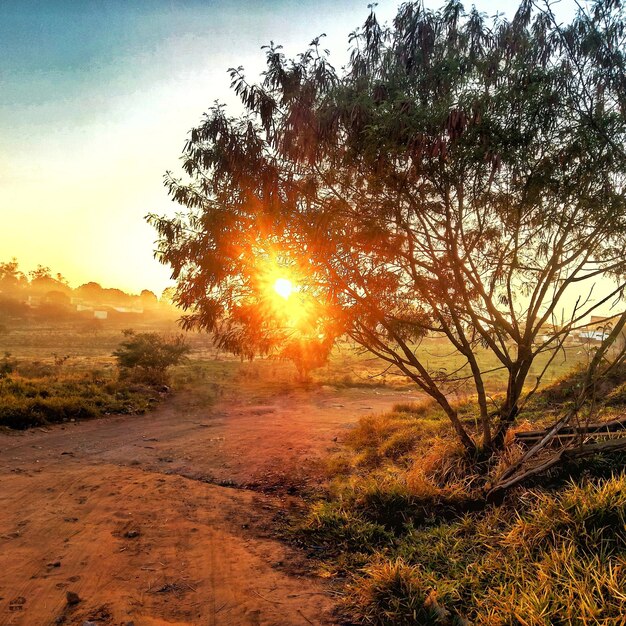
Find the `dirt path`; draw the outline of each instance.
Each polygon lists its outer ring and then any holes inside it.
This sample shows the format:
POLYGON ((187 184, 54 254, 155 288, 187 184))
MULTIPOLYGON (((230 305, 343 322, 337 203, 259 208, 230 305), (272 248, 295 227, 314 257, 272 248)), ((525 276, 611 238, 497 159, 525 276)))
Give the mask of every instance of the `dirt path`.
POLYGON ((265 625, 332 624, 333 598, 324 582, 307 575, 305 557, 273 538, 275 521, 299 500, 288 493, 313 479, 314 461, 336 445, 333 440, 365 413, 388 409, 393 402, 412 398, 406 393, 319 390, 293 392, 273 398, 251 393, 225 398, 214 408, 203 407, 193 393, 177 393, 152 414, 136 417, 114 417, 0 436, 0 625, 41 626, 49 624, 164 625, 265 625), (66 604, 66 591, 76 592, 82 600, 72 607, 66 604))

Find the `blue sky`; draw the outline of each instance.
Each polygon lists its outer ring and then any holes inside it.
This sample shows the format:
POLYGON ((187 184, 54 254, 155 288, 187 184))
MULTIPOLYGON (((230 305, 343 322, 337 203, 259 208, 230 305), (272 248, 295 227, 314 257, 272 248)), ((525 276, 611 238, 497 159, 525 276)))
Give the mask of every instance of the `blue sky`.
MULTIPOLYGON (((368 12, 367 1, 343 0, 294 1, 198 0, 41 0, 0 0, 0 262, 16 255, 26 270, 42 263, 67 276, 73 286, 91 280, 133 291, 149 288, 159 292, 168 284, 168 270, 152 259, 154 232, 142 219, 147 212, 163 213, 174 210, 161 183, 165 170, 175 168, 188 131, 216 99, 236 104, 229 90, 228 67, 243 65, 250 77, 256 77, 264 62, 260 47, 272 40, 283 44, 288 55, 301 51, 314 36, 327 32, 326 43, 337 66, 345 59, 348 33, 363 22, 368 12)), ((492 14, 497 10, 512 14, 516 3, 478 2, 478 8, 492 14)), ((376 9, 382 21, 392 18, 398 3, 382 0, 376 9)))

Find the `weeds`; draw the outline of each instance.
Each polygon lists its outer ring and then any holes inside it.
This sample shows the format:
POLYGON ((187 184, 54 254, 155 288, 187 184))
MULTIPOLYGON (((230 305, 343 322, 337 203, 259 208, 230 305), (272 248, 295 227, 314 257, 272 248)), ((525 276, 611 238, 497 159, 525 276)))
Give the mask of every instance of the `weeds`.
POLYGON ((88 373, 83 374, 47 376, 30 379, 15 375, 0 380, 0 426, 16 429, 23 429, 44 424, 82 418, 90 418, 112 413, 143 413, 154 405, 158 395, 149 387, 141 385, 131 385, 112 379, 100 379, 88 373))

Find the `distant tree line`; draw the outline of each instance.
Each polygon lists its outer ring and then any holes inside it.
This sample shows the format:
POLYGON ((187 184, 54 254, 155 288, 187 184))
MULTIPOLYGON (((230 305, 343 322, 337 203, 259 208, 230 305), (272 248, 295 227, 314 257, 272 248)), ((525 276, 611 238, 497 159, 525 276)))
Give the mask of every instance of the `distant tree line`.
POLYGON ((21 270, 17 259, 13 258, 9 261, 0 263, 0 319, 27 317, 35 307, 43 317, 58 317, 79 311, 79 305, 95 308, 104 307, 122 307, 140 309, 146 311, 173 307, 169 289, 165 289, 160 298, 152 291, 145 289, 138 294, 130 294, 116 288, 104 288, 99 283, 91 281, 74 288, 70 286, 66 278, 61 273, 55 273, 47 266, 39 265, 34 270, 27 272, 21 270))

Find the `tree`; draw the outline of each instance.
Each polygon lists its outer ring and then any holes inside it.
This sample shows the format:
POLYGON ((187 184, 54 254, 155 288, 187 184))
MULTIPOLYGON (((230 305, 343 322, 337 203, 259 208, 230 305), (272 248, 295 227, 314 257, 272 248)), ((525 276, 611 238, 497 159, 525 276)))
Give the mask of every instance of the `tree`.
POLYGON ((190 347, 185 342, 184 337, 180 336, 171 338, 164 337, 156 333, 136 333, 132 330, 127 330, 123 332, 127 338, 113 354, 116 358, 119 366, 123 371, 132 371, 135 377, 142 381, 154 384, 161 384, 165 382, 168 367, 179 365, 190 351, 190 347))
MULTIPOLYGON (((248 83, 241 68, 231 69, 232 85, 247 110, 237 119, 217 104, 191 132, 183 153, 183 180, 168 173, 165 181, 173 199, 189 211, 174 218, 148 216, 159 233, 159 260, 170 265, 177 283, 177 303, 187 311, 186 324, 221 333, 242 305, 253 309, 259 298, 255 282, 262 264, 299 268, 299 289, 319 304, 321 312, 359 344, 397 368, 442 406, 466 450, 498 451, 521 408, 540 383, 526 387, 531 366, 542 352, 553 361, 568 336, 594 311, 624 298, 626 229, 626 100, 625 19, 617 1, 601 0, 581 7, 570 25, 559 26, 549 6, 539 9, 524 0, 512 21, 465 11, 457 0, 452 0, 439 11, 430 11, 419 3, 403 3, 391 27, 380 25, 373 10, 362 28, 350 35, 351 57, 339 74, 331 65, 318 37, 297 59, 287 60, 277 45, 266 46, 267 66, 261 84, 248 83), (426 335, 445 338, 465 359, 465 367, 455 372, 433 370, 418 346, 426 335), (480 433, 470 432, 449 400, 449 390, 462 382, 470 382, 478 400, 480 433), (480 346, 491 353, 508 375, 506 394, 492 406, 485 387, 485 368, 478 356, 480 346), (604 286, 602 297, 592 297, 599 284, 604 286), (573 295, 566 316, 559 313, 573 295)), ((258 331, 259 316, 234 322, 248 334, 258 331)))
POLYGON ((6 294, 14 294, 22 289, 27 284, 27 280, 23 273, 19 269, 19 262, 14 258, 8 262, 0 262, 0 292, 6 294))
POLYGON ((38 265, 36 269, 29 272, 30 280, 29 287, 35 292, 42 294, 49 291, 59 291, 69 293, 71 290, 66 279, 58 272, 53 278, 50 268, 40 265, 38 265))
MULTIPOLYGON (((324 365, 327 361, 339 331, 337 320, 329 315, 329 307, 323 305, 307 291, 291 289, 293 284, 303 284, 304 279, 294 267, 286 267, 279 271, 280 266, 262 257, 253 272, 248 295, 231 304, 228 316, 218 321, 212 329, 214 333, 214 343, 221 349, 251 360, 257 355, 275 354, 280 358, 292 361, 297 369, 299 380, 307 380, 311 371, 324 365), (279 294, 283 281, 287 290, 279 294), (284 278, 288 274, 292 279, 284 278)), ((198 325, 194 318, 188 318, 183 321, 192 327, 198 325)))
POLYGON ((100 302, 103 304, 107 304, 111 306, 127 306, 131 301, 131 297, 125 292, 117 288, 104 288, 101 293, 101 298, 100 302))
POLYGON ((102 300, 103 296, 103 287, 98 283, 92 281, 79 286, 76 290, 77 295, 82 298, 89 302, 95 303, 99 304, 102 300))
POLYGON ((144 308, 149 309, 155 308, 158 304, 158 300, 156 294, 149 290, 145 289, 140 292, 140 300, 144 308))
POLYGON ((162 292, 159 302, 162 304, 169 306, 173 306, 175 304, 174 300, 175 300, 176 289, 170 286, 165 288, 162 292))
POLYGON ((293 362, 297 370, 299 379, 304 382, 309 379, 311 370, 321 367, 327 363, 334 343, 334 338, 330 337, 321 338, 309 337, 299 337, 285 341, 279 353, 280 358, 287 359, 293 362))

